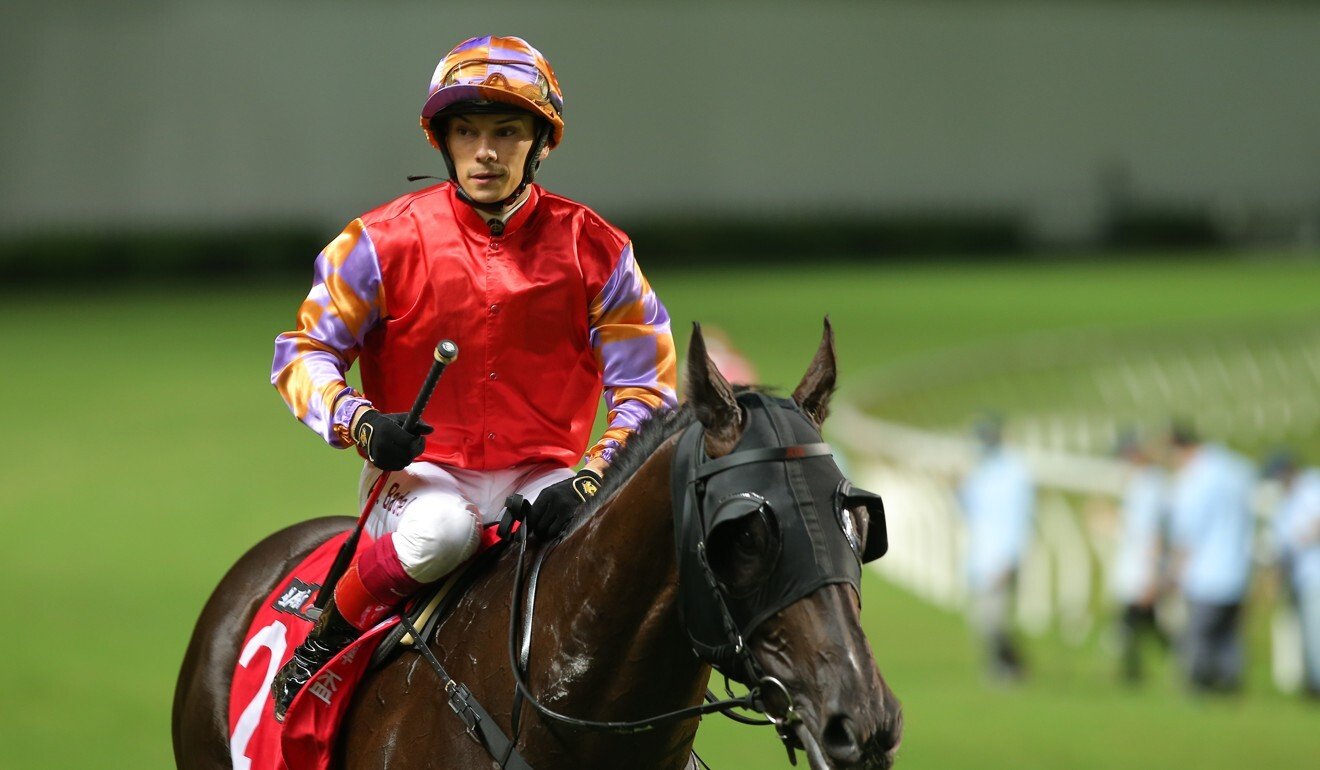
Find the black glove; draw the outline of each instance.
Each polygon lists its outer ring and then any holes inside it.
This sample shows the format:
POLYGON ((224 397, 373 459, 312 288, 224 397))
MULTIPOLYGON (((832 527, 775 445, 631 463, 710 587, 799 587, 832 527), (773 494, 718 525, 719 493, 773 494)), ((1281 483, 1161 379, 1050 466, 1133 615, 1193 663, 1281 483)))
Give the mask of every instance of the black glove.
POLYGON ((369 461, 378 468, 385 471, 395 471, 403 469, 421 454, 425 446, 424 436, 433 432, 433 427, 419 420, 413 433, 403 429, 406 413, 383 413, 375 409, 370 409, 359 418, 354 431, 354 441, 366 454, 369 461))
POLYGON ((594 471, 584 468, 573 477, 554 484, 542 490, 532 505, 524 523, 538 540, 545 541, 557 536, 568 523, 579 506, 598 493, 602 477, 594 471))

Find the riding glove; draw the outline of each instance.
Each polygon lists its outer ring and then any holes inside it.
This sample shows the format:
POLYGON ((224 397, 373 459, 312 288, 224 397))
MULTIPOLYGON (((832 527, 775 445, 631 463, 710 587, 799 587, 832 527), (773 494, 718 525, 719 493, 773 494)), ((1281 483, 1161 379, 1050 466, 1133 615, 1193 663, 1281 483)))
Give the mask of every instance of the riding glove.
POLYGON ((433 427, 419 420, 413 432, 404 429, 405 413, 383 413, 378 410, 370 409, 362 414, 354 429, 353 438, 372 464, 383 471, 398 471, 407 466, 421 454, 425 447, 424 436, 432 433, 433 427))
POLYGON ((596 495, 603 479, 598 473, 584 467, 572 478, 558 482, 542 490, 532 505, 525 523, 536 538, 543 541, 551 539, 560 533, 569 522, 573 514, 582 503, 596 495))

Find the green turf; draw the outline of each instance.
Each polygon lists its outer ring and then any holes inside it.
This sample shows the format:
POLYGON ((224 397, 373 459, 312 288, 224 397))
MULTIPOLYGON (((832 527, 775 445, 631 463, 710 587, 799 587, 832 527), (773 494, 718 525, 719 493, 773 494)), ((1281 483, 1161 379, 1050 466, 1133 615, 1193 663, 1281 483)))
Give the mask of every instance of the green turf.
MULTIPOLYGON (((352 513, 358 461, 349 453, 333 453, 290 417, 266 381, 273 337, 289 323, 307 281, 96 294, 6 293, 0 308, 0 360, 6 361, 7 448, 0 470, 4 535, 0 540, 0 574, 7 624, 0 680, 0 768, 170 767, 169 711, 177 668, 198 609, 221 574, 248 545, 286 523, 326 513, 352 513)), ((845 388, 851 373, 944 347, 1008 339, 1027 330, 1072 328, 1127 328, 1208 322, 1244 324, 1320 311, 1320 266, 1288 260, 1185 260, 1153 262, 843 267, 815 263, 788 270, 655 272, 650 278, 670 308, 681 343, 694 319, 726 329, 761 370, 764 381, 792 388, 818 340, 820 317, 829 312, 835 325, 845 388)), ((1319 715, 1266 686, 1262 647, 1253 646, 1253 687, 1238 701, 1202 703, 1183 698, 1165 668, 1145 692, 1129 692, 1110 685, 1107 660, 1095 644, 1077 650, 1046 639, 1029 645, 1037 676, 1020 690, 1002 691, 984 685, 963 623, 869 577, 865 589, 868 632, 888 681, 907 706, 901 766, 917 768, 1296 767, 1311 765, 1320 749, 1319 715)), ((707 721, 699 745, 716 768, 783 767, 782 751, 767 732, 707 721)))

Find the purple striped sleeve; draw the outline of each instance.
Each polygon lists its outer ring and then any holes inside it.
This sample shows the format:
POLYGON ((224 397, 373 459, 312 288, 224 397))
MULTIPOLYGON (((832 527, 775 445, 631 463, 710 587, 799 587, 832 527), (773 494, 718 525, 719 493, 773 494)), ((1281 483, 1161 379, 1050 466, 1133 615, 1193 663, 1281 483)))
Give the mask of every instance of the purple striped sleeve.
POLYGON ((613 273, 591 306, 591 343, 601 367, 609 425, 603 436, 587 454, 588 459, 599 457, 608 463, 640 424, 656 409, 676 406, 676 361, 668 313, 640 270, 633 255, 632 246, 627 244, 613 273))
POLYGON ((375 250, 361 220, 354 220, 316 259, 313 286, 297 312, 297 327, 276 337, 270 380, 295 416, 334 447, 349 446, 348 425, 358 406, 369 403, 347 385, 344 374, 358 356, 363 339, 382 315, 381 275, 375 250))

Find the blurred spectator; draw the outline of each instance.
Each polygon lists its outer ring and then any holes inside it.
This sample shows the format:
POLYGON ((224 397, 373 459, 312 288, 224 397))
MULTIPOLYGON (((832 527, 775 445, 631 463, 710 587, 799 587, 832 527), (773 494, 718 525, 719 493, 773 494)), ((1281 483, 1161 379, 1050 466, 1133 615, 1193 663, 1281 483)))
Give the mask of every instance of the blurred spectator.
POLYGON ((1020 679, 1024 674, 1024 664, 1012 633, 1011 614, 1015 599, 1017 573, 1032 532, 1035 502, 1034 482, 1024 460, 1002 445, 1002 418, 997 415, 987 415, 976 422, 975 431, 980 450, 978 462, 964 481, 960 496, 967 523, 967 568, 971 592, 971 621, 985 645, 988 670, 993 679, 1008 681, 1020 679))
POLYGON ((1250 578, 1253 521, 1250 503, 1255 477, 1254 470, 1246 459, 1217 444, 1202 442, 1191 428, 1174 425, 1169 435, 1175 472, 1171 502, 1171 536, 1174 560, 1173 572, 1187 606, 1187 622, 1182 641, 1182 656, 1190 688, 1202 692, 1230 692, 1240 688, 1243 665, 1241 634, 1242 609, 1250 578))
POLYGON ((1311 698, 1320 698, 1320 468, 1299 469, 1295 458, 1289 453, 1279 453, 1266 464, 1264 476, 1278 480, 1283 486, 1283 496, 1274 512, 1273 529, 1285 591, 1294 603, 1300 622, 1304 668, 1304 693, 1311 698))
POLYGON ((1162 646, 1167 646, 1167 639, 1156 622, 1155 608, 1163 578, 1166 532, 1168 524, 1168 479, 1165 470, 1154 463, 1150 453, 1134 434, 1129 433, 1120 438, 1115 452, 1133 467, 1124 490, 1120 512, 1119 539, 1111 576, 1111 590, 1120 609, 1117 626, 1120 650, 1120 675, 1125 682, 1136 684, 1142 679, 1140 648, 1145 636, 1155 637, 1162 646))

